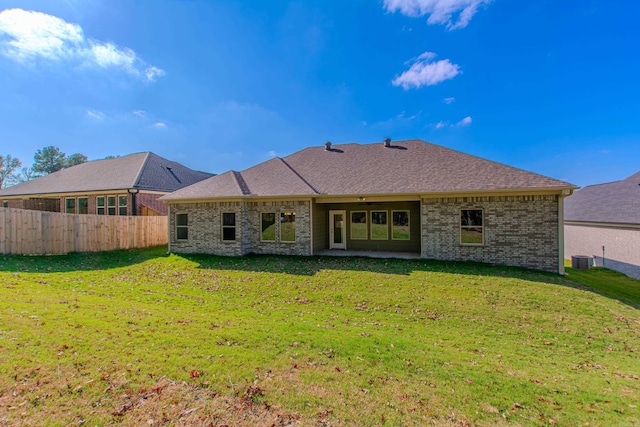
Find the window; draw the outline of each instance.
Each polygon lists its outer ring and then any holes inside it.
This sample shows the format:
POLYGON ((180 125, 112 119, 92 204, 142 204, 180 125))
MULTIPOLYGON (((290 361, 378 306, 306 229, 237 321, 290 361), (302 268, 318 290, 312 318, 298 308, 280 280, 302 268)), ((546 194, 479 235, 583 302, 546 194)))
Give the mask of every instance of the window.
POLYGON ((410 234, 409 211, 392 211, 392 240, 410 240, 410 234))
POLYGON ((76 201, 75 198, 66 198, 65 201, 65 213, 70 214, 74 214, 76 213, 75 209, 76 205, 76 201))
POLYGON ((188 240, 188 214, 184 213, 176 214, 175 221, 176 219, 176 236, 177 240, 188 240))
POLYGON ((387 211, 371 211, 371 239, 376 240, 388 240, 388 226, 387 211))
POLYGON ((3 206, 4 208, 8 208, 8 201, 6 200, 3 201, 3 206))
POLYGON ((105 215, 105 197, 103 196, 97 196, 96 199, 96 213, 99 215, 105 215))
POLYGON ((296 213, 291 211, 287 212, 282 212, 280 215, 280 242, 295 242, 296 238, 295 219, 296 213))
POLYGON ((88 198, 86 197, 80 197, 77 199, 78 207, 78 214, 88 214, 88 198))
POLYGON ((358 240, 366 240, 368 236, 367 221, 367 211, 352 211, 351 214, 351 227, 350 231, 351 239, 358 240))
POLYGON ((272 212, 267 213, 261 213, 261 241, 276 241, 276 214, 272 212))
POLYGON ((236 241, 236 213, 222 213, 222 241, 236 241))
POLYGON ((483 236, 483 209, 462 209, 460 212, 460 244, 477 245, 481 245, 484 243, 483 236))
POLYGON ((107 196, 107 214, 110 215, 116 215, 116 197, 114 196, 107 196))
POLYGON ((118 215, 125 216, 127 215, 127 199, 128 199, 126 195, 120 195, 122 196, 118 196, 118 215))

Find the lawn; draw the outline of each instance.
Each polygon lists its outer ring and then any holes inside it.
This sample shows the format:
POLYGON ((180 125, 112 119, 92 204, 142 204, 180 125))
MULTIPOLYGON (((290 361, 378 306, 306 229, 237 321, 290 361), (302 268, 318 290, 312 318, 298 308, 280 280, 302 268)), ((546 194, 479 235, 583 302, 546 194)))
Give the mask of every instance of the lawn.
POLYGON ((541 272, 468 263, 350 258, 245 257, 241 258, 165 255, 165 247, 147 250, 45 257, 0 257, 0 425, 132 425, 273 426, 572 425, 634 425, 640 423, 640 345, 640 282, 606 270, 572 271, 565 278, 541 272))

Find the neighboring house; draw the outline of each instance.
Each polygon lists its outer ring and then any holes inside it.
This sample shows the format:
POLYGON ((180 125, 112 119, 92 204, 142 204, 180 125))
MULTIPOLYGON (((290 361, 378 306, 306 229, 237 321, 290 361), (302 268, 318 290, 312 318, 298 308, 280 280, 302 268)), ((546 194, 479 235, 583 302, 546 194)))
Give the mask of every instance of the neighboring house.
POLYGON ((114 158, 86 162, 30 181, 0 190, 0 199, 3 207, 50 211, 68 213, 110 215, 167 215, 166 205, 156 200, 161 196, 211 177, 213 174, 196 171, 150 152, 142 152, 114 158))
POLYGON ((321 147, 311 147, 283 158, 275 158, 240 172, 230 171, 177 191, 161 198, 169 207, 169 250, 178 253, 205 253, 222 255, 267 254, 309 255, 330 253, 334 250, 411 252, 430 259, 474 261, 527 267, 557 272, 563 272, 562 214, 564 197, 577 188, 570 184, 418 140, 392 142, 388 139, 383 143, 361 145, 356 143, 321 147))
POLYGON ((587 186, 577 192, 566 201, 565 227, 565 254, 566 258, 576 255, 594 256, 595 264, 619 271, 640 280, 640 171, 633 175, 623 180, 609 183, 587 186))

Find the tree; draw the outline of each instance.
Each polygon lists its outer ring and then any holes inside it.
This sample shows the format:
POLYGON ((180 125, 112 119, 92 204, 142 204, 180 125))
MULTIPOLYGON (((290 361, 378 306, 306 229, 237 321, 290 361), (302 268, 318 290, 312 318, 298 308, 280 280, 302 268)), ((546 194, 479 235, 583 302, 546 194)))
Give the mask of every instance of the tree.
POLYGON ((15 176, 14 171, 19 168, 22 164, 20 160, 9 155, 5 156, 0 155, 0 188, 5 188, 5 186, 11 183, 15 176))
POLYGON ((79 153, 74 153, 76 154, 69 155, 66 159, 65 168, 71 167, 88 161, 88 157, 86 155, 79 153))
POLYGON ((19 184, 25 182, 29 181, 39 176, 33 171, 33 168, 23 167, 20 173, 18 174, 14 174, 11 185, 19 184))
POLYGON ((66 166, 66 155, 59 150, 59 148, 52 146, 48 146, 41 149, 37 150, 34 156, 33 172, 45 175, 61 170, 66 166))

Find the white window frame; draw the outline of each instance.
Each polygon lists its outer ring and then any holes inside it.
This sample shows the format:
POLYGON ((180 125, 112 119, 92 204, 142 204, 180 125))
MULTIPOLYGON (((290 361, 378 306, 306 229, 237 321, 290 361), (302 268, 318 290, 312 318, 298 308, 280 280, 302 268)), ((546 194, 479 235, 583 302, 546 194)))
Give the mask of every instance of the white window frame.
POLYGON ((297 214, 295 210, 282 210, 279 215, 280 221, 278 225, 279 231, 278 229, 279 241, 282 243, 295 243, 297 240, 297 214), (294 240, 283 240, 282 235, 282 229, 283 231, 282 223, 283 223, 282 219, 287 215, 290 215, 293 214, 294 220, 293 222, 294 226, 294 240))
POLYGON ((391 240, 402 241, 410 241, 411 239, 411 217, 410 210, 408 209, 399 209, 397 210, 392 210, 391 213, 391 219, 390 223, 391 227, 391 240), (409 234, 408 238, 394 238, 394 232, 393 234, 394 225, 394 220, 393 216, 395 212, 406 212, 407 214, 408 224, 409 230, 409 234))
POLYGON ((65 198, 65 210, 64 212, 68 214, 76 214, 77 212, 77 207, 76 198, 74 197, 69 197, 65 198), (71 199, 74 203, 73 212, 68 212, 68 208, 67 204, 71 199))
POLYGON ((117 196, 113 195, 109 196, 106 196, 106 211, 105 211, 107 216, 117 216, 118 211, 117 200, 117 196), (114 199, 114 205, 109 205, 109 199, 110 197, 114 199), (113 215, 109 213, 109 208, 113 208, 114 209, 114 213, 113 215))
POLYGON ((232 212, 226 211, 228 212, 222 212, 221 215, 220 219, 221 223, 221 233, 220 237, 222 242, 232 243, 237 241, 237 219, 238 215, 237 212, 232 212), (224 215, 226 214, 233 214, 234 216, 234 225, 232 226, 228 225, 224 225, 224 215), (224 236, 224 232, 225 228, 233 228, 234 230, 234 239, 225 239, 224 236))
POLYGON ((117 198, 117 215, 120 216, 127 216, 128 208, 128 204, 129 204, 127 195, 118 195, 117 198), (121 198, 125 198, 123 199, 126 200, 126 204, 122 205, 120 204, 121 198), (126 209, 124 215, 120 213, 122 208, 126 209))
POLYGON ((485 242, 485 232, 484 219, 485 217, 483 208, 460 208, 458 215, 459 227, 459 239, 460 245, 467 246, 484 246, 485 242), (479 226, 462 226, 462 211, 481 211, 482 224, 479 226), (481 228, 482 242, 480 243, 468 243, 462 242, 462 230, 471 228, 481 228))
POLYGON ((266 242, 271 243, 276 242, 279 234, 278 231, 277 217, 278 218, 277 212, 273 211, 265 211, 260 213, 260 241, 262 242, 266 242), (273 216, 273 225, 275 230, 274 232, 274 236, 272 240, 265 240, 263 237, 263 215, 265 215, 266 214, 272 214, 273 216))
POLYGON ((378 240, 380 241, 385 240, 389 240, 389 211, 387 210, 374 210, 370 211, 370 227, 369 225, 371 240, 378 240), (374 224, 373 219, 373 214, 376 213, 380 213, 383 212, 386 214, 386 237, 382 238, 374 238, 373 235, 374 224))
POLYGON ((190 232, 189 231, 189 214, 186 212, 176 212, 174 217, 175 221, 175 240, 178 241, 188 241, 190 232), (178 222, 178 216, 181 215, 186 215, 187 223, 186 225, 179 225, 178 222), (187 234, 187 238, 180 238, 178 235, 178 231, 179 227, 181 230, 182 228, 186 229, 187 234))
POLYGON ((355 210, 350 212, 349 216, 350 220, 350 230, 349 234, 351 240, 369 240, 369 216, 367 210, 355 210), (354 237, 353 232, 353 213, 364 213, 365 223, 364 222, 365 228, 365 233, 364 237, 354 237))
POLYGON ((106 196, 96 196, 96 214, 99 215, 106 215, 107 211, 106 210, 106 196), (98 199, 102 199, 103 204, 100 207, 98 204, 98 199), (101 214, 98 209, 102 209, 103 210, 101 214))
POLYGON ((89 198, 85 196, 86 197, 77 197, 76 204, 76 213, 81 214, 82 214, 80 211, 80 200, 82 199, 86 200, 86 208, 87 212, 83 214, 88 214, 89 200, 89 198))

